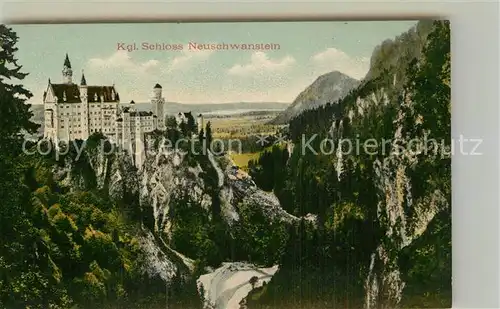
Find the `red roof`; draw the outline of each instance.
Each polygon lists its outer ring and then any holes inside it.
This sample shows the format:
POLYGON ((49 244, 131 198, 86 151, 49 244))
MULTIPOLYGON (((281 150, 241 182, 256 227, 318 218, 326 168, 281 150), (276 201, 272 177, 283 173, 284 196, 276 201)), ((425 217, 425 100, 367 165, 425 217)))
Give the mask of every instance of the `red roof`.
MULTIPOLYGON (((75 84, 51 84, 52 89, 59 102, 70 103, 81 103, 80 95, 79 86, 75 84), (66 101, 63 101, 64 95, 66 96, 66 101)), ((88 102, 100 102, 102 96, 104 96, 104 102, 119 102, 119 96, 114 86, 88 86, 88 102), (114 91, 114 100, 112 94, 114 91), (95 96, 97 93, 97 101, 95 96)))

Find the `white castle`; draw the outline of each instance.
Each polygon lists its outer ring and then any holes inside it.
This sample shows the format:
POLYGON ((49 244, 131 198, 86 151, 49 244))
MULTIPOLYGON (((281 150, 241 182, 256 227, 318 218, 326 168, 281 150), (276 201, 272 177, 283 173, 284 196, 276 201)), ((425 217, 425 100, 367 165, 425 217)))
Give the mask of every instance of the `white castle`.
MULTIPOLYGON (((44 114, 44 138, 52 140, 57 145, 60 141, 85 140, 94 133, 99 132, 108 137, 111 141, 129 151, 133 156, 136 166, 141 166, 143 161, 145 134, 156 130, 165 131, 165 101, 162 95, 162 87, 158 83, 154 87, 151 100, 152 106, 152 111, 136 111, 134 101, 130 102, 129 106, 120 107, 120 97, 114 85, 110 86, 89 86, 82 71, 81 81, 79 85, 72 82, 73 73, 68 55, 66 54, 62 72, 64 82, 60 84, 54 84, 49 79, 47 89, 43 94, 44 114)), ((202 115, 198 115, 198 125, 203 125, 202 115)))

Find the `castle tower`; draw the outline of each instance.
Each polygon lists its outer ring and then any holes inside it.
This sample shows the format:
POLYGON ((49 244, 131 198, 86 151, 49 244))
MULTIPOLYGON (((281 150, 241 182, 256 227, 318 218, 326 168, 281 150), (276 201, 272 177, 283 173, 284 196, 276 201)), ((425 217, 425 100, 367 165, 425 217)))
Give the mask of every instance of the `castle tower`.
POLYGON ((53 114, 55 119, 54 120, 54 129, 50 131, 53 133, 50 135, 50 139, 57 145, 58 145, 59 139, 59 134, 60 126, 59 122, 60 120, 58 116, 60 113, 59 109, 59 105, 55 104, 54 105, 54 114, 53 114))
POLYGON ((154 113, 157 117, 157 125, 156 129, 161 130, 165 130, 165 122, 164 107, 165 101, 163 97, 162 99, 162 86, 158 84, 156 84, 153 90, 153 97, 151 101, 153 106, 153 111, 154 113))
POLYGON ((129 110, 128 108, 124 108, 122 115, 122 147, 126 152, 127 150, 130 155, 132 155, 131 140, 131 120, 129 110))
POLYGON ((62 72, 63 76, 63 83, 68 84, 72 84, 72 71, 71 64, 67 53, 66 56, 64 63, 62 72))
POLYGON ((89 136, 89 114, 88 109, 89 111, 88 104, 88 89, 86 80, 84 74, 83 69, 82 72, 81 82, 79 86, 80 98, 82 104, 81 123, 82 130, 81 137, 83 139, 87 139, 89 136))
POLYGON ((134 150, 135 160, 134 160, 136 168, 140 169, 143 163, 145 146, 144 145, 144 138, 142 130, 141 121, 139 112, 135 112, 135 139, 134 143, 135 145, 134 150))
POLYGON ((100 101, 100 128, 101 132, 104 132, 104 127, 105 119, 104 121, 105 115, 104 106, 104 97, 102 93, 98 96, 98 97, 100 101))

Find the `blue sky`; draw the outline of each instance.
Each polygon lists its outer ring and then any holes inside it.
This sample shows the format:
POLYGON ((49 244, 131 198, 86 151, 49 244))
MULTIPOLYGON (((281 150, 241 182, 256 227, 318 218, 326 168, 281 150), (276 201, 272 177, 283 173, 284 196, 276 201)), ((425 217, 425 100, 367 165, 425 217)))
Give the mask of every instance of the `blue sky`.
POLYGON ((59 25, 18 25, 12 26, 20 38, 18 44, 19 50, 17 56, 24 71, 31 74, 25 79, 25 85, 35 94, 30 103, 39 104, 49 78, 55 83, 62 82, 62 66, 67 52, 72 64, 74 81, 79 83, 83 69, 89 85, 108 85, 115 84, 123 102, 145 102, 149 100, 153 86, 159 82, 163 87, 163 94, 167 101, 185 103, 268 102, 292 102, 297 95, 320 75, 336 69, 357 79, 362 78, 369 68, 369 60, 374 47, 386 39, 391 39, 415 25, 416 21, 358 21, 354 22, 294 22, 155 24, 81 24, 59 25), (279 44, 279 50, 224 50, 212 51, 188 50, 189 42, 204 44, 241 44, 248 43, 279 44), (119 43, 135 44, 139 47, 144 43, 183 44, 184 50, 164 51, 138 50, 131 52, 116 49, 119 43))

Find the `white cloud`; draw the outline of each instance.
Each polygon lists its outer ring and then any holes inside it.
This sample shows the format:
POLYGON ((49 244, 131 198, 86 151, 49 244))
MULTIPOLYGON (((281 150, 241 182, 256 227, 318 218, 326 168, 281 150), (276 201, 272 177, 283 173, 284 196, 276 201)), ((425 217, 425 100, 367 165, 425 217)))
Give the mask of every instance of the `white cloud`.
POLYGON ((317 69, 321 71, 320 74, 336 70, 348 75, 357 79, 361 79, 365 76, 369 69, 370 62, 369 58, 364 57, 360 58, 352 57, 344 52, 338 49, 334 48, 329 48, 315 55, 311 58, 317 69))
POLYGON ((141 63, 134 61, 130 55, 127 51, 118 51, 107 58, 93 58, 89 60, 90 67, 98 69, 109 69, 111 68, 116 69, 116 68, 125 70, 126 71, 134 73, 144 73, 148 72, 152 69, 158 67, 160 63, 158 60, 149 60, 141 63))
POLYGON ((190 65, 207 60, 214 51, 208 50, 184 50, 182 54, 172 59, 164 70, 164 72, 168 73, 177 70, 187 69, 190 65))
POLYGON ((251 58, 249 63, 245 65, 237 64, 230 68, 227 73, 231 75, 245 76, 257 73, 272 72, 277 72, 282 71, 288 68, 296 62, 294 58, 290 56, 286 56, 280 60, 273 60, 268 58, 267 54, 259 51, 252 54, 251 58))

